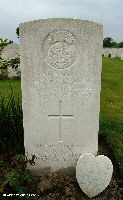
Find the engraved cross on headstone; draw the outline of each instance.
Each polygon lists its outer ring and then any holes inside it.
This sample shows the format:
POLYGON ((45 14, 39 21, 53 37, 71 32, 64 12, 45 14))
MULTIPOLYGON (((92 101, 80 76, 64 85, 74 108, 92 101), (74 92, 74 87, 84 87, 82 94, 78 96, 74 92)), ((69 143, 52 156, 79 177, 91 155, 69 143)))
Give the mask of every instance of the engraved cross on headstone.
POLYGON ((59 115, 48 115, 48 118, 59 118, 59 142, 63 142, 62 139, 62 118, 65 118, 63 119, 68 118, 73 118, 73 115, 63 115, 62 112, 62 101, 59 101, 59 115))

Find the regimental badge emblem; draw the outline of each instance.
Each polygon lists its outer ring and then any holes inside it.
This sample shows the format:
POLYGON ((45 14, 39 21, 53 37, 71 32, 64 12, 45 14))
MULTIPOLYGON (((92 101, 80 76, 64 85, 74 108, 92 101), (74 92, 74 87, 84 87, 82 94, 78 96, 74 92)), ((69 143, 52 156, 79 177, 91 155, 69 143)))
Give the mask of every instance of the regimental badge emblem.
POLYGON ((74 65, 76 62, 78 58, 78 43, 76 38, 75 35, 65 30, 56 30, 47 35, 44 40, 43 45, 43 49, 44 59, 47 64, 54 68, 60 69, 64 69, 74 65))

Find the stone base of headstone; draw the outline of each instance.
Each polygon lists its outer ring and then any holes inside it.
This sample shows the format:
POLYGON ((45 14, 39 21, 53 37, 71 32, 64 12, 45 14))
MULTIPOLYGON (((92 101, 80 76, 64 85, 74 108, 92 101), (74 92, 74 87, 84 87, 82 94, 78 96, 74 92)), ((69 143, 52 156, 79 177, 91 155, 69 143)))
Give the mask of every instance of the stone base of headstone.
MULTIPOLYGON (((46 174, 51 171, 52 172, 65 169, 72 167, 75 168, 76 166, 77 161, 81 154, 83 154, 87 152, 91 152, 93 147, 90 144, 90 147, 82 146, 83 145, 78 146, 70 145, 42 145, 44 146, 40 145, 37 148, 36 150, 35 148, 34 154, 38 155, 39 156, 35 159, 36 165, 34 166, 28 165, 28 166, 34 176, 35 175, 42 174, 42 173, 46 174), (35 152, 39 149, 40 153, 39 152, 35 152)), ((97 153, 97 149, 95 149, 95 153, 93 150, 93 152, 96 157, 97 153)), ((31 155, 27 153, 26 155, 31 158, 31 155)))

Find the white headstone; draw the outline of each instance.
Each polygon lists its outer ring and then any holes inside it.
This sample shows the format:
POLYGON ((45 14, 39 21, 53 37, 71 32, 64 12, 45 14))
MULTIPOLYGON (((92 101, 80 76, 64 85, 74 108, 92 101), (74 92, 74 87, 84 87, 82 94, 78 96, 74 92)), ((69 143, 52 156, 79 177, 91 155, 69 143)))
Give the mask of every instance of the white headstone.
POLYGON ((2 53, 1 57, 5 60, 8 60, 18 57, 20 53, 19 46, 19 44, 14 43, 10 43, 12 44, 9 44, 5 47, 4 48, 2 52, 2 53))
MULTIPOLYGON (((1 56, 3 59, 8 61, 9 60, 19 57, 20 51, 19 44, 14 43, 10 43, 12 44, 9 44, 5 47, 4 48, 2 52, 2 55, 1 56)), ((15 70, 12 66, 10 67, 8 67, 8 77, 11 78, 19 76, 18 72, 20 72, 20 67, 19 65, 18 70, 15 70)))
POLYGON ((120 58, 121 58, 123 52, 123 48, 118 48, 118 50, 117 57, 120 58))
POLYGON ((11 67, 7 67, 8 71, 8 77, 11 78, 19 76, 18 75, 17 70, 16 70, 10 66, 11 67))
POLYGON ((65 19, 44 19, 20 24, 20 50, 22 82, 22 100, 23 112, 24 134, 25 151, 27 156, 35 155, 37 156, 36 165, 30 168, 35 174, 39 174, 43 168, 48 168, 54 171, 62 168, 75 167, 77 160, 82 153, 90 152, 96 155, 98 148, 99 113, 100 109, 101 70, 102 60, 102 55, 103 27, 101 23, 78 19, 65 19))
POLYGON ((104 48, 103 52, 104 50, 104 55, 105 57, 109 57, 110 52, 110 48, 104 48))
POLYGON ((121 60, 123 60, 123 52, 121 55, 121 60))
POLYGON ((111 58, 116 58, 117 56, 117 48, 111 48, 111 58))

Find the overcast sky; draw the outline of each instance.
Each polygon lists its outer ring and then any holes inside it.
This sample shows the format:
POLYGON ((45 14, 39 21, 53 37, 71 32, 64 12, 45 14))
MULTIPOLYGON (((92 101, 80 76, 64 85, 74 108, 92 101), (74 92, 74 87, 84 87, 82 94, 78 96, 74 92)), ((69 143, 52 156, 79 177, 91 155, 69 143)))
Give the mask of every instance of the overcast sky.
POLYGON ((18 43, 19 41, 16 34, 16 29, 19 25, 20 22, 22 22, 43 18, 61 18, 59 17, 66 18, 77 18, 93 20, 101 22, 104 24, 104 37, 110 36, 111 37, 116 41, 123 41, 123 0, 0 0, 0 38, 6 39, 7 38, 13 40, 13 41, 18 43))

